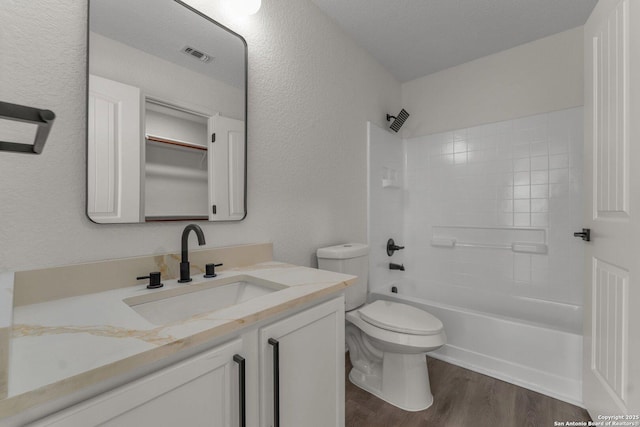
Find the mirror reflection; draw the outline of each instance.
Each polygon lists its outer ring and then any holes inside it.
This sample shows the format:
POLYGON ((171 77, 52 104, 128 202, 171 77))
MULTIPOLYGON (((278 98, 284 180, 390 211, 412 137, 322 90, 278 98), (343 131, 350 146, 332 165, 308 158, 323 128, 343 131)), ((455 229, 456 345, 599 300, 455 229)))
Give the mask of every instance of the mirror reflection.
POLYGON ((92 221, 99 223, 128 223, 179 220, 242 220, 246 212, 246 43, 241 37, 176 0, 89 0, 89 50, 87 212, 92 221))

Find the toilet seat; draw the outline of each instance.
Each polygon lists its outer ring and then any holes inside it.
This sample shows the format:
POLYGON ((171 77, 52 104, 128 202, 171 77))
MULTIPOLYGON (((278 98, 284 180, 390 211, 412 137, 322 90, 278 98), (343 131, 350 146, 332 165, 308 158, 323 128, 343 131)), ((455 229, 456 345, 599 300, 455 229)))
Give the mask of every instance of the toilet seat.
POLYGON ((409 305, 390 301, 378 300, 359 309, 361 318, 366 322, 386 330, 391 331, 414 335, 432 335, 441 333, 443 329, 443 325, 441 321, 429 313, 409 305))
POLYGON ((412 354, 431 351, 440 347, 446 343, 446 336, 443 328, 441 326, 439 331, 424 335, 395 331, 376 325, 365 320, 361 312, 372 303, 350 311, 346 313, 346 320, 354 325, 363 332, 374 342, 379 346, 398 353, 412 354))

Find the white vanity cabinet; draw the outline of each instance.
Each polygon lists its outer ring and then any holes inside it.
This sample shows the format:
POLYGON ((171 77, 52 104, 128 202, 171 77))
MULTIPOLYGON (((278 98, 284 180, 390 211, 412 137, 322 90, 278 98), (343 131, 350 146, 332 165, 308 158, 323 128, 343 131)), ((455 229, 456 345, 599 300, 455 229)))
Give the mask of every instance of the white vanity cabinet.
POLYGON ((238 426, 239 410, 238 404, 240 365, 234 361, 234 356, 242 352, 242 339, 237 339, 150 375, 62 411, 30 425, 30 427, 76 427, 107 426, 112 427, 151 426, 155 427, 184 426, 194 427, 205 426, 238 426))
POLYGON ((259 335, 260 369, 260 427, 315 427, 344 426, 344 298, 339 298, 274 323, 261 329, 259 335))
POLYGON ((187 427, 300 427, 344 427, 344 297, 339 297, 312 307, 262 327, 250 327, 229 338, 233 340, 115 389, 56 413, 29 425, 31 427, 90 427, 94 426, 187 427), (274 346, 268 342, 276 339, 279 354, 278 367, 274 363, 274 346), (277 412, 274 409, 276 395, 279 399, 277 412), (275 414, 279 412, 279 424, 275 420, 275 414))

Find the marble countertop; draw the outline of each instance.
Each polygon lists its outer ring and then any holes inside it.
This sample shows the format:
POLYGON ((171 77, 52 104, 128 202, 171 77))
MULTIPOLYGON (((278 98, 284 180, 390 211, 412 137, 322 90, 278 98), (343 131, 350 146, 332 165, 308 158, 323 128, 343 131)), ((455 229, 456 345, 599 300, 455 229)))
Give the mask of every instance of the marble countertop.
POLYGON ((50 400, 168 357, 179 351, 220 338, 288 310, 341 291, 355 282, 354 276, 276 262, 267 262, 224 271, 213 279, 206 279, 201 275, 193 276, 193 282, 181 285, 175 280, 165 280, 163 289, 149 290, 142 285, 17 307, 14 311, 8 374, 8 397, 0 402, 0 417, 9 416, 50 400), (123 301, 131 298, 142 299, 157 293, 180 293, 185 289, 208 287, 244 277, 258 281, 267 281, 280 285, 283 289, 236 305, 162 325, 152 324, 123 301))

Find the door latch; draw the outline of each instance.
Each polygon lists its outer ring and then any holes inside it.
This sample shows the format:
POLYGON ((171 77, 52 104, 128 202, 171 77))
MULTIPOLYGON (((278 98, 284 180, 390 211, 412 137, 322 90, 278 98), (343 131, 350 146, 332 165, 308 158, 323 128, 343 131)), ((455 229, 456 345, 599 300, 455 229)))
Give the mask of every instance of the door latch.
POLYGON ((583 241, 587 241, 588 243, 591 239, 590 238, 590 229, 586 228, 584 228, 583 227, 582 232, 575 232, 573 233, 574 237, 580 237, 583 241))

